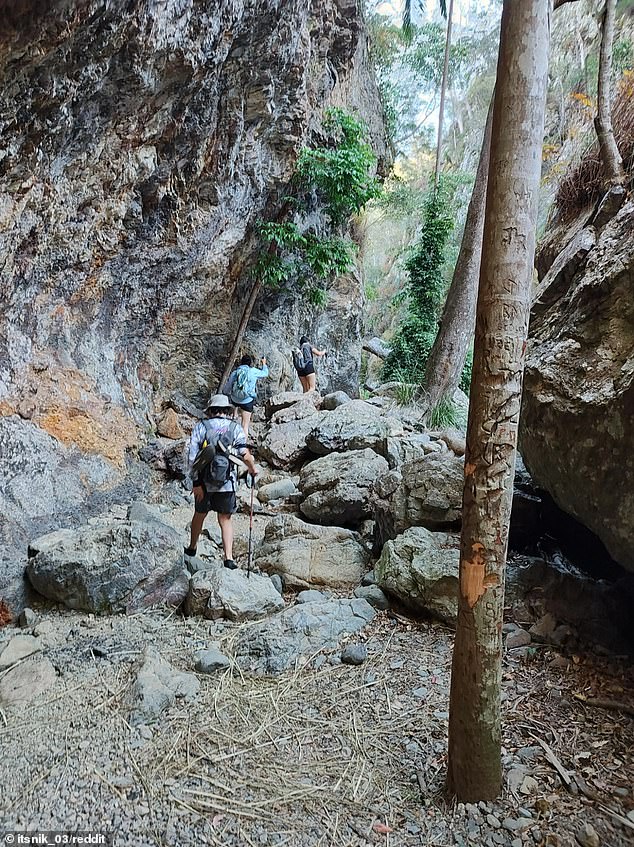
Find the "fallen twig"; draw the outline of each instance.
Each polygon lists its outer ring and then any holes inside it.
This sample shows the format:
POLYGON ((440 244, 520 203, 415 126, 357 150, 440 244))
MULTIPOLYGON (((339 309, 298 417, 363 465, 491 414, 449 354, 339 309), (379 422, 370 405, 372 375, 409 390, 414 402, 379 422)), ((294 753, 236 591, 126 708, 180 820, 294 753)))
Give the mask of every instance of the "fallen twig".
POLYGON ((575 699, 587 705, 608 710, 620 711, 621 712, 629 715, 634 716, 634 705, 613 700, 597 698, 589 698, 582 694, 574 694, 575 699))

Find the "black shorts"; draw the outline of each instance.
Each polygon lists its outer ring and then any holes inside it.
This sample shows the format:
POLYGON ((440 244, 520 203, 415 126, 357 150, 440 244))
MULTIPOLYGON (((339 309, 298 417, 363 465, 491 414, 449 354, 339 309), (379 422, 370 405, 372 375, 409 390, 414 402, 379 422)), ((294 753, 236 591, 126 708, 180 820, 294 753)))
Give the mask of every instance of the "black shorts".
POLYGON ((234 514, 237 510, 237 503, 236 496, 234 491, 229 491, 225 492, 206 492, 203 498, 197 502, 195 499, 195 513, 208 513, 210 510, 220 514, 234 514))
POLYGON ((252 413, 254 409, 255 400, 250 400, 252 401, 241 403, 233 403, 237 408, 243 411, 252 413))
POLYGON ((304 367, 305 368, 298 369, 297 373, 301 377, 306 377, 315 373, 314 367, 312 363, 304 367))

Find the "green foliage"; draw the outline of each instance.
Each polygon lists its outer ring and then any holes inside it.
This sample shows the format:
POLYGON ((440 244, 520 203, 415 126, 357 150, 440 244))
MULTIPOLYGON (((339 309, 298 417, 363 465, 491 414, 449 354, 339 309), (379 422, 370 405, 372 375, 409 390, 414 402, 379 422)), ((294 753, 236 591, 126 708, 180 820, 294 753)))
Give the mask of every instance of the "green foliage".
POLYGON ((619 78, 625 71, 630 70, 634 67, 634 46, 630 38, 620 38, 614 45, 612 59, 612 77, 619 78))
POLYGON ((446 244, 453 225, 446 194, 441 183, 437 189, 430 194, 425 205, 421 235, 406 262, 408 280, 406 292, 408 300, 408 313, 390 343, 391 351, 382 371, 386 379, 406 377, 406 381, 419 383, 436 334, 438 312, 441 304, 444 287, 442 271, 446 244))
POLYGON ((429 422, 432 429, 443 429, 449 427, 456 427, 460 425, 461 421, 458 408, 452 400, 442 400, 432 409, 429 422))
MULTIPOLYGON (((296 213, 308 211, 308 193, 316 191, 330 219, 331 227, 342 225, 351 215, 359 212, 366 202, 380 194, 380 186, 372 174, 377 160, 366 142, 364 125, 341 109, 331 109, 327 114, 324 126, 328 134, 330 146, 303 150, 298 163, 296 180, 307 194, 302 198, 291 198, 296 213)), ((334 234, 324 235, 301 229, 295 221, 272 222, 259 222, 258 231, 261 248, 253 270, 255 275, 266 286, 274 290, 281 290, 297 279, 307 286, 307 300, 318 306, 326 304, 328 293, 323 281, 350 271, 354 263, 355 246, 351 240, 334 234)))
MULTIPOLYGON (((353 264, 354 245, 349 239, 337 238, 320 238, 310 233, 302 234, 295 222, 261 222, 259 226, 259 237, 269 248, 259 254, 253 273, 266 285, 274 290, 280 290, 295 276, 303 270, 322 280, 332 276, 348 272, 353 264)), ((326 296, 325 290, 318 286, 315 290, 321 292, 308 297, 316 304, 326 296)))
POLYGON ((330 147, 303 148, 298 161, 296 173, 298 181, 303 188, 317 190, 321 201, 334 226, 338 226, 360 211, 368 201, 379 196, 381 189, 377 179, 372 173, 376 165, 376 157, 365 140, 366 130, 363 124, 340 108, 328 110, 324 127, 329 134, 330 147))
POLYGON ((471 348, 467 354, 459 383, 459 387, 465 394, 469 395, 472 377, 473 361, 473 351, 471 348))

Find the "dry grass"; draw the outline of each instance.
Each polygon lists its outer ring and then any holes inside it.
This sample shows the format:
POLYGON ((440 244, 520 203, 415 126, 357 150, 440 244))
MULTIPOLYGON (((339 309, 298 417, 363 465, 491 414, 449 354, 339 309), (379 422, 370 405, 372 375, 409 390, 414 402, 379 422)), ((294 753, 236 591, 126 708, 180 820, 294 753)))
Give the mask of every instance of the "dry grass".
MULTIPOLYGON (((559 185, 555 200, 555 206, 560 220, 567 221, 596 202, 601 197, 604 183, 603 169, 600 158, 598 141, 592 129, 591 141, 581 153, 577 162, 571 165, 559 185)), ((618 147, 622 156, 626 173, 631 174, 634 168, 634 72, 626 71, 619 85, 618 91, 613 103, 612 115, 614 132, 618 147)))

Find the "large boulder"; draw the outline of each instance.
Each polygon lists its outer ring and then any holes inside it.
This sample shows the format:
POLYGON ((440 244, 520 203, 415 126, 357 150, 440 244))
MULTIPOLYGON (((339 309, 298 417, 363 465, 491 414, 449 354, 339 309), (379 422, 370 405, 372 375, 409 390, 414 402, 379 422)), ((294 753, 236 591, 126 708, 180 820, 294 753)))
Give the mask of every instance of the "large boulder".
POLYGON ((634 570, 634 350, 634 203, 630 200, 601 231, 593 248, 590 239, 581 251, 577 248, 567 278, 563 270, 545 276, 531 319, 520 427, 520 451, 536 484, 548 491, 558 505, 596 533, 606 546, 611 556, 627 569, 634 570))
POLYGON ((300 474, 299 487, 305 498, 300 505, 301 512, 310 520, 320 524, 346 526, 355 526, 372 515, 371 496, 373 484, 378 476, 388 471, 388 462, 370 448, 344 453, 335 453, 319 458, 303 467, 300 474))
POLYGON ((375 566, 375 575, 377 583, 384 591, 396 597, 405 605, 415 611, 427 613, 447 623, 454 624, 457 618, 459 575, 459 537, 445 533, 431 532, 421 527, 412 527, 392 541, 386 543, 380 558, 375 566))
POLYGON ((284 579, 286 586, 292 588, 305 588, 315 585, 339 586, 343 587, 357 585, 366 569, 369 555, 356 533, 348 529, 336 527, 325 527, 308 524, 291 515, 279 515, 266 526, 264 538, 256 553, 256 564, 262 570, 270 574, 280 574, 284 579))
POLYGON ((284 423, 270 425, 259 447, 259 457, 274 467, 282 469, 292 469, 298 466, 308 457, 309 453, 306 441, 307 437, 315 427, 319 419, 315 414, 307 417, 288 421, 284 423))
POLYGON ((221 565, 196 572, 191 578, 188 595, 185 604, 185 612, 190 615, 201 615, 214 621, 222 618, 238 622, 259 619, 284 608, 284 601, 269 578, 253 573, 249 575, 241 569, 230 570, 221 565))
POLYGON ((463 460, 449 452, 431 453, 405 463, 400 467, 376 478, 374 507, 377 535, 381 543, 394 538, 411 526, 421 526, 430 529, 448 528, 459 523, 461 516, 464 473, 463 460))
POLYGON ((362 400, 353 400, 322 416, 318 424, 313 427, 307 439, 307 445, 312 452, 318 455, 369 448, 384 455, 386 448, 386 439, 403 434, 402 424, 394 418, 385 415, 381 409, 362 400))
POLYGON ((156 604, 179 605, 187 594, 189 577, 183 566, 182 539, 177 530, 157 520, 140 521, 109 518, 95 520, 77 529, 61 529, 39 537, 30 543, 26 573, 32 585, 40 594, 69 608, 97 613, 116 612, 132 612, 156 604))
POLYGON ((437 439, 432 439, 428 433, 409 432, 397 437, 387 439, 385 455, 391 468, 395 468, 407 462, 422 458, 430 453, 446 452, 447 446, 444 441, 437 439))
POLYGON ((344 636, 357 632, 373 619, 375 612, 363 598, 318 601, 299 604, 268 620, 244 630, 238 637, 235 654, 238 665, 244 670, 258 674, 278 674, 294 664, 300 656, 312 656, 319 651, 336 648, 344 636))
POLYGON ((292 391, 283 391, 268 398, 265 405, 265 412, 267 419, 271 419, 277 414, 291 407, 295 407, 299 404, 311 404, 313 408, 313 412, 319 408, 321 401, 321 395, 316 391, 304 393, 292 391))
POLYGON ((271 424, 282 424, 297 420, 301 420, 316 414, 317 410, 314 393, 313 392, 303 395, 296 402, 273 413, 270 418, 271 424))

